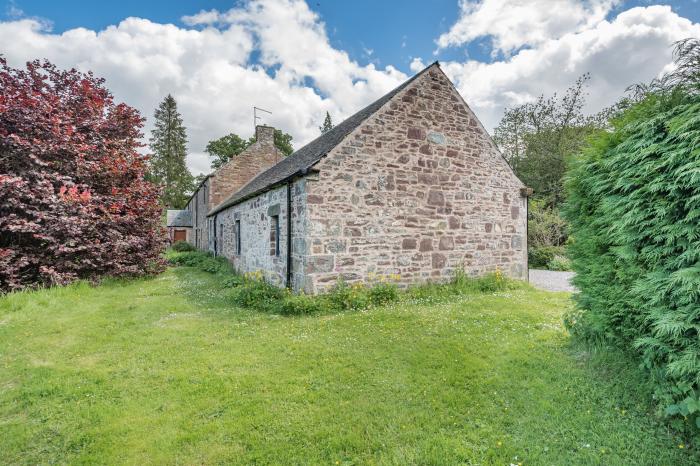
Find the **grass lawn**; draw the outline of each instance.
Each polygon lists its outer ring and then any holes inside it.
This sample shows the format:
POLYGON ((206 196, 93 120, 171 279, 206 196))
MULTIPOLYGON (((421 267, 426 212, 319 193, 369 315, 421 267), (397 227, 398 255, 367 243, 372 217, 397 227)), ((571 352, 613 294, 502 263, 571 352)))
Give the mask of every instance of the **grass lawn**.
POLYGON ((403 303, 367 311, 308 317, 280 317, 238 309, 227 304, 214 275, 181 267, 151 279, 108 283, 95 289, 85 284, 0 298, 0 464, 80 463, 99 464, 495 464, 606 464, 670 465, 697 464, 700 456, 649 414, 643 391, 628 369, 609 365, 570 346, 561 324, 562 312, 570 305, 567 294, 522 290, 465 296, 450 302, 403 303))

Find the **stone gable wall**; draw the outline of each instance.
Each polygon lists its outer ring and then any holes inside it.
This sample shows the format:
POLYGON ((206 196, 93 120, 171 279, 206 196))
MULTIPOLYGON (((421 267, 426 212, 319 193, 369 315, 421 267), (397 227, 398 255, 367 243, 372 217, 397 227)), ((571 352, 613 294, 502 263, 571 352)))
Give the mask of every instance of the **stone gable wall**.
POLYGON ((213 174, 212 179, 209 203, 209 210, 218 205, 224 201, 249 181, 278 162, 283 158, 283 153, 274 146, 274 127, 258 126, 256 130, 256 142, 222 166, 213 174))
POLYGON ((335 283, 340 275, 348 282, 367 280, 373 274, 383 275, 398 274, 402 285, 418 282, 447 280, 460 268, 472 276, 498 270, 514 277, 525 278, 527 273, 527 250, 526 241, 527 201, 520 191, 523 186, 497 151, 489 136, 440 69, 435 66, 422 75, 352 133, 313 168, 320 170, 319 180, 307 182, 307 217, 308 226, 305 289, 310 292, 319 291, 335 283))

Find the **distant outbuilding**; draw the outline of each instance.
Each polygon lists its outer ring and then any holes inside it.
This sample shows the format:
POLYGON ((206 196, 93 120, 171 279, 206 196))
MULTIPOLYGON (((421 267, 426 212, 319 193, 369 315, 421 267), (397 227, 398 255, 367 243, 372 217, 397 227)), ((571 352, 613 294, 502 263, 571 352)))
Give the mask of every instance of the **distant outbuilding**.
POLYGON ((171 242, 180 241, 190 241, 190 239, 192 228, 192 218, 190 210, 167 210, 167 221, 168 237, 171 242))

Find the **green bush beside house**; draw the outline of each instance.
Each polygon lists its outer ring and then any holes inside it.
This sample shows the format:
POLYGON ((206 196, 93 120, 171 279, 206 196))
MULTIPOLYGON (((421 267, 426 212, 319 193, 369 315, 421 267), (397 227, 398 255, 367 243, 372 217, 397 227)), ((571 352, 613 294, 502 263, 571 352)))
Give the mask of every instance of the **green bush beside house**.
POLYGON ((664 413, 674 417, 674 427, 694 429, 700 426, 700 192, 700 97, 676 90, 666 93, 652 93, 611 121, 612 130, 599 132, 571 170, 568 185, 569 196, 566 211, 574 240, 569 247, 575 276, 574 284, 581 291, 575 297, 579 309, 568 317, 566 323, 572 334, 588 341, 617 346, 637 357, 656 387, 655 397, 664 413))

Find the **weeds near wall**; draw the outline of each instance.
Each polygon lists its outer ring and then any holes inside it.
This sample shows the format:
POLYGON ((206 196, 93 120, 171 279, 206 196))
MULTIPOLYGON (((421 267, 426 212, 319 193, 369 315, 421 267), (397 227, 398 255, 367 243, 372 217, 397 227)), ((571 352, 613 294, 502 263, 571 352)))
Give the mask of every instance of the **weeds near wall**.
POLYGON ((399 290, 397 283, 401 277, 393 274, 389 275, 371 274, 366 283, 359 282, 349 283, 341 279, 328 291, 318 295, 296 294, 267 282, 261 271, 247 273, 243 275, 236 273, 228 261, 202 252, 181 252, 169 251, 166 256, 169 262, 174 265, 193 267, 221 276, 222 293, 226 293, 231 303, 246 308, 282 315, 307 315, 348 311, 357 311, 401 301, 413 302, 422 301, 436 302, 471 293, 492 293, 526 286, 521 282, 509 279, 499 271, 479 278, 468 277, 464 272, 458 270, 451 282, 442 284, 430 283, 413 286, 405 290, 399 290))

